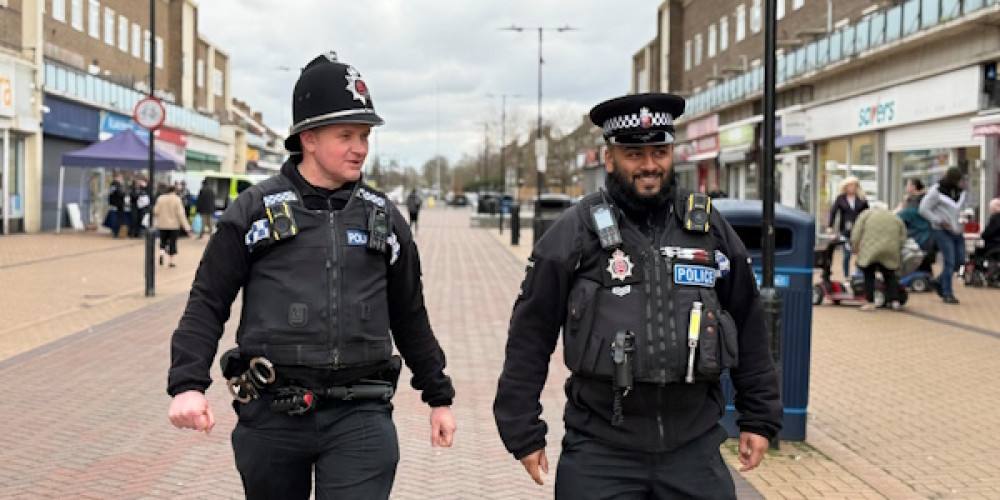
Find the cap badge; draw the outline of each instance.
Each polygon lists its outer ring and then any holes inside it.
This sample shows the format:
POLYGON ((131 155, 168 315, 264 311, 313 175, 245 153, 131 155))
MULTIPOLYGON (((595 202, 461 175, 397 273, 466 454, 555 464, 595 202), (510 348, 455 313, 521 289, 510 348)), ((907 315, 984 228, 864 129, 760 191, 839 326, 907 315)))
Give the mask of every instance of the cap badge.
POLYGON ((632 276, 632 270, 634 265, 629 258, 621 249, 617 249, 612 253, 607 270, 613 279, 617 279, 621 281, 625 281, 625 279, 632 276))
POLYGON ((346 89, 352 93, 353 99, 359 101, 364 105, 368 105, 367 98, 368 94, 367 87, 358 71, 354 68, 348 65, 346 77, 347 83, 346 89))
POLYGON ((646 129, 651 127, 652 123, 652 116, 649 109, 646 107, 640 108, 639 117, 640 127, 646 129))

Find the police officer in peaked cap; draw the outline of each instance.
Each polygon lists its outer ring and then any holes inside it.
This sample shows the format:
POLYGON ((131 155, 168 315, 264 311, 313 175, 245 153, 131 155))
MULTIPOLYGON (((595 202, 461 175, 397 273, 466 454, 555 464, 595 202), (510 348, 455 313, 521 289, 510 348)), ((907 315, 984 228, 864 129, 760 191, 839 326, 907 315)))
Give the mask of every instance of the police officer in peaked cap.
POLYGON ((285 145, 292 155, 277 175, 245 190, 222 216, 197 271, 185 311, 172 337, 167 392, 173 397, 168 414, 174 426, 210 432, 217 421, 204 393, 212 382, 210 370, 233 301, 242 289, 242 305, 235 346, 221 357, 222 373, 239 417, 231 439, 247 498, 307 499, 313 492, 316 498, 388 498, 400 455, 391 402, 403 360, 393 354, 393 343, 413 373, 412 384, 431 408, 431 445, 451 446, 456 427, 451 409, 454 387, 444 372, 445 356, 431 329, 423 299, 418 252, 404 217, 385 195, 363 182, 361 170, 367 154, 370 127, 384 123, 375 111, 369 88, 359 72, 330 53, 314 58, 303 70, 293 92, 293 125, 285 145))
POLYGON ((562 330, 563 360, 572 373, 565 385, 567 401, 563 414, 566 430, 556 472, 557 499, 664 498, 735 498, 735 486, 718 448, 728 435, 719 422, 725 410, 720 375, 727 368, 736 390, 741 471, 754 469, 781 428, 782 411, 777 374, 770 356, 760 300, 744 244, 706 198, 677 186, 672 168, 674 121, 684 113, 685 100, 672 94, 650 93, 615 98, 594 106, 589 115, 593 123, 604 130, 606 188, 587 196, 563 214, 536 243, 510 321, 505 361, 494 403, 494 414, 503 443, 539 485, 549 466, 546 449, 547 424, 541 420, 539 397, 545 383, 550 358, 562 330))

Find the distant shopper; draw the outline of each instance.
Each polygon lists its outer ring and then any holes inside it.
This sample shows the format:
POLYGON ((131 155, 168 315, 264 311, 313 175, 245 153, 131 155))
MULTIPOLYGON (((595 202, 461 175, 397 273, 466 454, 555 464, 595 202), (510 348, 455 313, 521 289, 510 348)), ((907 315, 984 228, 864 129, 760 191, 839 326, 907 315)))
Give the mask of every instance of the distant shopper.
POLYGON ((183 204, 184 212, 186 217, 190 215, 191 203, 191 193, 187 187, 186 182, 182 180, 174 185, 178 187, 176 193, 181 200, 183 204))
POLYGON ((115 208, 115 216, 110 226, 113 238, 118 238, 121 225, 125 223, 125 188, 123 184, 121 174, 116 174, 110 186, 108 198, 109 205, 115 208))
POLYGON ((412 231, 415 235, 417 231, 417 222, 419 213, 422 203, 422 201, 416 189, 413 189, 408 196, 406 200, 406 204, 409 216, 409 223, 412 231))
POLYGON ((133 181, 133 186, 130 194, 132 218, 130 225, 129 236, 133 238, 137 238, 142 234, 142 230, 148 223, 148 219, 150 200, 149 190, 145 179, 137 178, 133 181))
POLYGON ((990 201, 988 205, 990 214, 987 224, 980 236, 983 241, 983 246, 975 250, 973 257, 978 258, 984 257, 995 253, 1000 252, 1000 198, 995 198, 990 201))
POLYGON ((953 304, 959 303, 953 292, 952 275, 965 261, 965 242, 963 236, 963 227, 959 219, 967 197, 964 174, 959 167, 950 167, 940 181, 928 191, 919 204, 919 213, 931 223, 933 239, 943 257, 943 267, 940 274, 932 283, 938 293, 946 303, 953 304))
POLYGON ((215 210, 215 194, 211 187, 207 183, 203 182, 202 186, 198 194, 196 205, 196 211, 200 216, 202 220, 202 224, 197 238, 201 239, 206 232, 206 230, 210 238, 213 233, 213 224, 212 220, 215 210))
POLYGON ((158 197, 154 210, 154 219, 160 235, 159 263, 162 267, 165 256, 170 267, 175 267, 174 257, 177 253, 177 240, 182 229, 192 232, 184 211, 183 202, 177 194, 177 186, 169 186, 164 194, 158 197))
POLYGON ((936 259, 936 247, 931 236, 931 224, 919 212, 919 204, 926 193, 925 185, 918 179, 910 179, 905 183, 906 195, 896 208, 896 213, 906 226, 908 236, 914 240, 926 255, 917 269, 931 274, 933 264, 936 259))
MULTIPOLYGON (((838 233, 849 241, 853 226, 858 216, 869 207, 864 192, 860 187, 860 180, 854 176, 849 176, 841 182, 838 195, 834 202, 830 212, 827 233, 833 234, 835 222, 839 214, 839 222, 838 233)), ((850 268, 851 249, 846 244, 843 251, 843 269, 845 278, 850 278, 850 268)))
POLYGON ((870 311, 876 308, 874 301, 875 273, 881 273, 885 284, 885 303, 895 310, 902 308, 899 298, 899 285, 895 271, 899 268, 901 261, 901 249, 907 238, 906 229, 901 219, 887 209, 883 202, 873 202, 872 206, 858 217, 851 233, 851 242, 857 257, 857 264, 864 274, 864 286, 867 302, 861 306, 861 311, 870 311))

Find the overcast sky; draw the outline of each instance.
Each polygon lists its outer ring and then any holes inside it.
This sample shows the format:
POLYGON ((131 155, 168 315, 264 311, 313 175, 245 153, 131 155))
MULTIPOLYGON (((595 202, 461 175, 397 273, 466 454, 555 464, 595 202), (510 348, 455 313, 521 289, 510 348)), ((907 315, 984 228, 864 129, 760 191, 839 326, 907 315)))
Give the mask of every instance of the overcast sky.
POLYGON ((526 134, 537 118, 538 30, 517 33, 498 29, 514 24, 531 28, 572 26, 576 31, 543 33, 543 116, 568 130, 597 102, 628 92, 631 56, 655 36, 657 0, 450 0, 202 0, 199 4, 199 30, 203 37, 230 55, 233 95, 263 113, 266 124, 284 134, 291 123, 290 95, 301 66, 324 51, 335 50, 342 61, 357 67, 369 87, 377 111, 387 124, 375 130, 371 153, 417 168, 437 152, 454 161, 463 155, 482 152, 487 121, 493 151, 500 142, 501 99, 487 94, 515 96, 507 98, 507 137, 526 134))

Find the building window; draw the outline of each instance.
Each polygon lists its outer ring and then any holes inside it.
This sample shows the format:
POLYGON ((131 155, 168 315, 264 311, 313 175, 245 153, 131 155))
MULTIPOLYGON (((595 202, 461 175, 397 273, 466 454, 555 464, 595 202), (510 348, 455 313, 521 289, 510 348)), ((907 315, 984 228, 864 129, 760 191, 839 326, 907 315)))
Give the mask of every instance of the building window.
POLYGON ((746 12, 745 5, 740 4, 736 9, 735 24, 735 41, 739 42, 746 38, 746 12))
POLYGON ((53 0, 52 7, 52 15, 53 19, 62 22, 66 22, 66 7, 65 0, 53 0))
POLYGON ((141 57, 141 29, 138 24, 132 23, 132 55, 137 58, 141 57))
POLYGON ((126 17, 119 15, 118 20, 119 20, 118 35, 118 45, 120 50, 127 53, 128 51, 128 43, 129 23, 126 17))
POLYGON ((776 16, 777 20, 783 19, 785 15, 785 0, 776 0, 776 16))
POLYGON ((200 88, 204 86, 204 76, 205 65, 204 60, 198 58, 196 65, 196 82, 198 87, 200 88))
POLYGON ((89 0, 88 19, 88 32, 91 37, 98 39, 101 37, 100 28, 100 5, 98 0, 89 0))
POLYGON ((149 30, 143 30, 143 40, 144 44, 143 57, 144 62, 150 62, 152 57, 151 50, 151 42, 150 38, 151 34, 149 30))
POLYGON ((694 42, 694 66, 701 65, 703 44, 701 32, 695 35, 694 42))
POLYGON ((715 24, 710 24, 708 32, 708 48, 707 46, 708 53, 708 57, 711 58, 716 55, 716 51, 717 33, 715 24))
POLYGON ((155 64, 157 68, 163 68, 164 60, 164 45, 162 37, 155 37, 156 47, 155 56, 156 54, 155 64))
POLYGON ((684 46, 684 70, 691 70, 692 56, 692 44, 691 40, 686 40, 684 46))
POLYGON ((753 0, 750 17, 750 28, 752 32, 756 34, 760 32, 762 28, 762 23, 761 0, 753 0))
POLYGON ((797 10, 804 6, 804 0, 792 0, 792 6, 793 10, 797 10))
POLYGON ((728 16, 724 16, 720 19, 719 26, 719 52, 725 51, 728 47, 728 16))
POLYGON ((71 0, 71 26, 79 31, 83 31, 83 0, 71 0))
POLYGON ((109 8, 105 8, 104 25, 104 36, 106 44, 113 46, 115 45, 115 11, 109 8))
POLYGON ((217 69, 213 69, 213 92, 215 96, 223 96, 223 74, 221 70, 217 69))

